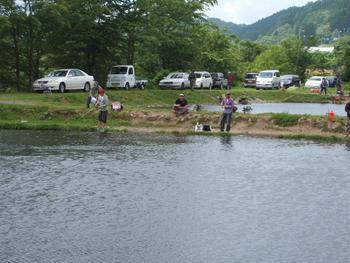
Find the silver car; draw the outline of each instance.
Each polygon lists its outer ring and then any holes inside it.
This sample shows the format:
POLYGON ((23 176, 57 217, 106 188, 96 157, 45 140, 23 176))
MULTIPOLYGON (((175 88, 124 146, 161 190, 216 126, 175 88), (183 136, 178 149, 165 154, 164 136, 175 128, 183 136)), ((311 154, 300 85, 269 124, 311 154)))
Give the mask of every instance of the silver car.
POLYGON ((173 72, 175 73, 170 73, 169 75, 159 82, 159 87, 162 88, 182 89, 189 88, 190 86, 189 75, 188 73, 178 72, 173 72))

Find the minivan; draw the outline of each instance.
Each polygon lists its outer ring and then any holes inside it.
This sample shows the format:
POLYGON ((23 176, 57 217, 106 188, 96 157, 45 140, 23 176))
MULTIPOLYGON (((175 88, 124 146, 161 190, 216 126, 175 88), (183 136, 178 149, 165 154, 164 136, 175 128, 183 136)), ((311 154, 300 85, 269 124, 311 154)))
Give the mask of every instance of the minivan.
POLYGON ((257 77, 256 84, 256 89, 265 89, 269 88, 273 89, 274 88, 278 89, 280 86, 281 79, 279 70, 264 70, 266 71, 261 71, 257 77))

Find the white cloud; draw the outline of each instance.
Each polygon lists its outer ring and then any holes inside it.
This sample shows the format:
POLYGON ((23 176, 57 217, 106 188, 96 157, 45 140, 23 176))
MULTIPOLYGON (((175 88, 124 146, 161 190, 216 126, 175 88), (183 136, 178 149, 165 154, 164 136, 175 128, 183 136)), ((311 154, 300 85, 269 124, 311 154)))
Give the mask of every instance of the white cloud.
POLYGON ((218 0, 218 5, 217 5, 206 12, 208 17, 216 17, 226 21, 230 21, 236 23, 242 23, 249 24, 253 23, 262 18, 267 17, 279 11, 287 8, 293 6, 301 6, 313 1, 309 0, 271 0, 267 1, 255 0, 218 0))

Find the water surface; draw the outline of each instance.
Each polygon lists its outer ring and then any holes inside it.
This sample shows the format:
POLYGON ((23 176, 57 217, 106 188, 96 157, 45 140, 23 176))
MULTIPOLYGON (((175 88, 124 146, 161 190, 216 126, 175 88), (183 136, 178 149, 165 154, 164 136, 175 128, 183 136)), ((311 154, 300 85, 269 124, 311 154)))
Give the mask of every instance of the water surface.
POLYGON ((290 263, 294 262, 337 263, 350 262, 350 162, 350 145, 321 145, 308 142, 240 137, 211 138, 207 137, 146 136, 126 134, 108 134, 17 131, 0 131, 0 262, 159 262, 267 262, 290 263))

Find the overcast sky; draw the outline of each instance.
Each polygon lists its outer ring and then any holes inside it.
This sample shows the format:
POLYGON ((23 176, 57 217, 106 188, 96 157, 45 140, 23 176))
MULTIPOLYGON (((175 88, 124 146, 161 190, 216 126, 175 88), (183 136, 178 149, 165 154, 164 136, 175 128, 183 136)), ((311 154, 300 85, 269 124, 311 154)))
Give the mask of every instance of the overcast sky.
POLYGON ((270 0, 266 1, 262 0, 218 0, 218 5, 212 8, 206 12, 207 16, 212 17, 216 17, 226 21, 242 24, 249 24, 253 23, 262 18, 267 17, 279 11, 287 8, 293 6, 302 6, 310 2, 314 2, 314 0, 270 0))

